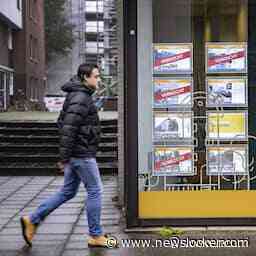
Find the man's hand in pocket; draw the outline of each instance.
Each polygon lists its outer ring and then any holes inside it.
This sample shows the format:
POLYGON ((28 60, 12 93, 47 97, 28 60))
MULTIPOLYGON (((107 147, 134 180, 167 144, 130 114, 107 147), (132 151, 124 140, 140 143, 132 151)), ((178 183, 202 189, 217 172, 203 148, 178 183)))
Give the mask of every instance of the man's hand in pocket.
POLYGON ((67 162, 59 161, 57 164, 57 168, 59 169, 59 173, 64 173, 64 169, 66 164, 67 164, 67 162))

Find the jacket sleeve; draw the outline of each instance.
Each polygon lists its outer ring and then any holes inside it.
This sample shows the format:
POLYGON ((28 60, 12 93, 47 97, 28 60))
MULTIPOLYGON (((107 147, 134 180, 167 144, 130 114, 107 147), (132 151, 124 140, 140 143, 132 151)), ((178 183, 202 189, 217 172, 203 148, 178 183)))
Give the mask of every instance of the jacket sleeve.
POLYGON ((73 147, 75 146, 76 141, 80 126, 83 120, 87 117, 89 110, 90 101, 86 95, 84 96, 80 94, 73 96, 70 100, 69 104, 67 107, 65 115, 63 119, 62 124, 60 131, 60 160, 64 162, 68 162, 71 156, 73 147))

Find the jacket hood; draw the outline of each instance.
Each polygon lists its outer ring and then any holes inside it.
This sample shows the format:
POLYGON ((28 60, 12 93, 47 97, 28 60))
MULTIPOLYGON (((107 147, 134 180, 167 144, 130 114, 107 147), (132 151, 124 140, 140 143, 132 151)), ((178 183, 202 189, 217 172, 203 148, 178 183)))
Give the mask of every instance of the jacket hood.
POLYGON ((69 82, 66 83, 61 87, 62 91, 67 92, 81 91, 85 92, 90 95, 91 95, 96 91, 94 90, 88 86, 82 83, 81 82, 77 77, 73 77, 75 78, 71 78, 69 82))

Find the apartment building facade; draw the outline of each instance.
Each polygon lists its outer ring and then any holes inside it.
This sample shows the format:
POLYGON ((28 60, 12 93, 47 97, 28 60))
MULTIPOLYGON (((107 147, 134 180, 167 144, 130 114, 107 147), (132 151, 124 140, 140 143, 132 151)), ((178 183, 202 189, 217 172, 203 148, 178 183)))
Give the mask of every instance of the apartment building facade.
POLYGON ((14 57, 15 61, 14 66, 15 71, 14 80, 15 85, 14 93, 18 98, 22 94, 24 94, 26 99, 30 101, 35 101, 42 104, 45 91, 46 80, 45 69, 45 45, 44 22, 44 0, 28 0, 22 2, 23 14, 23 29, 16 34, 14 38, 14 57))
POLYGON ((20 0, 14 1, 2 0, 0 7, 0 111, 5 111, 10 103, 10 98, 13 94, 13 85, 14 87, 13 78, 15 69, 14 68, 14 38, 17 33, 21 30, 23 26, 22 17, 22 1, 20 0))

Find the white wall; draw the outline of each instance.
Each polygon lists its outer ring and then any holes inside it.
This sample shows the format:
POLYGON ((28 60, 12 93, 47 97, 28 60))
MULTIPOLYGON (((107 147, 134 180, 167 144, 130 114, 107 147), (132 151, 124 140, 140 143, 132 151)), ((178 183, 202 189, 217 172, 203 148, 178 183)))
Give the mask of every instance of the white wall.
POLYGON ((20 11, 17 7, 17 0, 0 0, 0 14, 2 15, 17 27, 21 29, 22 27, 22 0, 20 0, 20 11))

